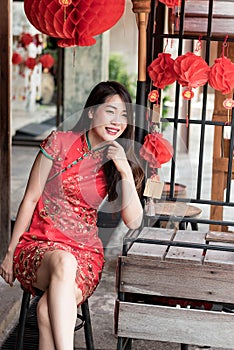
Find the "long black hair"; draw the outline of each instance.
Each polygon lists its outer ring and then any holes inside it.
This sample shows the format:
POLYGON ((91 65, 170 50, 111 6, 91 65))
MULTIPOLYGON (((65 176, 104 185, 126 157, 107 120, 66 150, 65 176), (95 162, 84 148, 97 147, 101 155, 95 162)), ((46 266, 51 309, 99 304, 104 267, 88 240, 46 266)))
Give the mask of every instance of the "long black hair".
MULTIPOLYGON (((124 86, 118 82, 114 81, 105 81, 98 84, 93 88, 84 106, 84 109, 79 120, 74 129, 77 131, 87 132, 90 128, 91 121, 88 115, 91 108, 94 112, 100 105, 106 102, 107 98, 116 95, 118 95, 125 104, 127 113, 128 124, 122 135, 118 139, 125 150, 128 161, 132 169, 137 192, 141 197, 142 186, 142 182, 144 178, 144 172, 134 152, 134 123, 132 101, 130 94, 124 86)), ((113 160, 105 162, 103 166, 107 182, 108 194, 108 200, 113 202, 117 197, 117 193, 116 188, 117 184, 120 179, 120 175, 115 166, 113 160)))

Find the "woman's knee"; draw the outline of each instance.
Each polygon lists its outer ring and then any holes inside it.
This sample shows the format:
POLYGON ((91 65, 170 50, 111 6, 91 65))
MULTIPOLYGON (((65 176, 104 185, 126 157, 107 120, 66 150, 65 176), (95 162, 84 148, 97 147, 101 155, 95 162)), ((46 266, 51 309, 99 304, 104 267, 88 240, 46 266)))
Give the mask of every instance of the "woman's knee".
POLYGON ((71 253, 63 251, 54 251, 51 261, 52 276, 56 276, 60 278, 61 279, 65 278, 63 279, 69 280, 69 278, 73 280, 75 279, 77 267, 77 262, 75 258, 71 253))

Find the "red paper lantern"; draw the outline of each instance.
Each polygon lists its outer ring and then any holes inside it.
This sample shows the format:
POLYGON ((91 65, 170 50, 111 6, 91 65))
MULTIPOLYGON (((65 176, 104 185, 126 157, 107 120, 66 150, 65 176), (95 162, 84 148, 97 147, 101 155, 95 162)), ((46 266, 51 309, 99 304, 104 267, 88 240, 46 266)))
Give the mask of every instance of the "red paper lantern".
POLYGON ((19 53, 15 52, 13 52, 12 57, 12 64, 17 65, 21 64, 23 62, 23 58, 22 57, 19 53))
POLYGON ((173 154, 173 148, 171 144, 167 140, 163 138, 162 134, 155 132, 152 133, 147 135, 146 135, 142 146, 140 149, 140 156, 148 162, 150 168, 161 168, 161 165, 167 162, 172 158, 173 154))
POLYGON ((72 0, 72 3, 66 7, 66 14, 65 14, 64 6, 60 4, 58 0, 34 0, 33 2, 30 0, 24 0, 24 7, 26 15, 30 22, 41 32, 56 38, 60 38, 58 45, 62 47, 77 46, 87 46, 95 44, 96 41, 93 37, 111 28, 120 18, 124 12, 125 0, 104 0, 100 1, 94 0, 72 0))
POLYGON ((167 53, 159 53, 157 58, 148 66, 148 73, 153 83, 153 85, 161 89, 164 89, 166 85, 169 85, 175 82, 177 76, 174 70, 174 61, 171 57, 171 54, 167 53))
POLYGON ((40 57, 39 61, 42 65, 43 68, 47 68, 50 69, 54 64, 54 59, 52 55, 48 54, 44 54, 44 55, 40 57))
POLYGON ((210 86, 216 90, 221 91, 222 94, 229 94, 232 90, 234 87, 234 65, 231 61, 231 60, 224 56, 221 57, 216 59, 214 64, 211 68, 211 70, 209 78, 209 82, 210 86))
POLYGON ((23 46, 27 46, 31 43, 33 42, 33 38, 31 34, 29 33, 24 33, 21 35, 20 42, 21 42, 23 46))
POLYGON ((33 70, 37 63, 35 58, 29 57, 28 57, 25 62, 25 66, 32 70, 33 70))
POLYGON ((186 86, 190 88, 196 88, 204 85, 208 82, 210 72, 210 68, 207 64, 202 57, 198 56, 191 52, 189 52, 184 55, 177 57, 174 64, 174 69, 178 76, 177 80, 182 86, 186 86))
POLYGON ((165 4, 166 6, 170 8, 174 8, 176 6, 181 6, 181 1, 183 0, 159 0, 160 2, 165 4))

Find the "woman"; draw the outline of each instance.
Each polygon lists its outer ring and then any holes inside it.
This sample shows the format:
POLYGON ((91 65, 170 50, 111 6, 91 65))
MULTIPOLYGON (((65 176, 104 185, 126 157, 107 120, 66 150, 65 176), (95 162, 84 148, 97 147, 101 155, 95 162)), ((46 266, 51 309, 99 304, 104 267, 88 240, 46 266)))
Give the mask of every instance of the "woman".
POLYGON ((74 327, 76 320, 77 306, 93 293, 100 279, 104 263, 103 250, 96 223, 98 207, 107 194, 110 201, 121 199, 121 212, 124 223, 131 229, 138 228, 142 220, 142 208, 139 198, 143 173, 133 152, 133 116, 130 95, 122 85, 116 82, 100 82, 90 93, 79 121, 74 130, 65 132, 59 131, 53 132, 42 142, 40 150, 33 165, 25 193, 18 212, 11 241, 0 269, 0 274, 6 282, 12 285, 16 277, 24 287, 34 295, 36 288, 44 292, 38 303, 37 312, 39 331, 39 350, 73 350, 74 327), (121 195, 117 194, 117 184, 120 184, 121 195))

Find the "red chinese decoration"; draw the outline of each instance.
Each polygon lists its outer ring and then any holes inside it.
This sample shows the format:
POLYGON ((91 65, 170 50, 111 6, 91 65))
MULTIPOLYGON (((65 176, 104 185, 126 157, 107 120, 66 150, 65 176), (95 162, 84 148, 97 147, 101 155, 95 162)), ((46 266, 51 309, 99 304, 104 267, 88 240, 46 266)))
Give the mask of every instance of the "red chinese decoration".
POLYGON ((234 106, 234 100, 232 98, 228 98, 224 100, 223 103, 224 108, 228 109, 226 110, 231 110, 234 106))
POLYGON ((48 69, 52 67, 54 64, 54 59, 52 55, 48 54, 45 54, 39 58, 39 62, 41 63, 43 68, 48 68, 48 69))
POLYGON ((181 1, 183 0, 159 0, 160 2, 164 4, 168 7, 170 8, 174 8, 175 6, 179 6, 180 8, 181 4, 181 1))
POLYGON ((32 70, 33 70, 37 63, 36 59, 31 57, 28 57, 24 63, 25 63, 25 66, 32 70))
POLYGON ((163 138, 162 134, 155 132, 152 133, 145 136, 144 142, 140 149, 140 156, 147 161, 150 168, 161 168, 161 165, 167 162, 172 158, 173 154, 173 148, 171 144, 167 140, 163 138))
POLYGON ((20 38, 20 41, 23 46, 27 46, 31 43, 33 42, 33 36, 29 33, 23 33, 20 38))
POLYGON ((194 92, 190 89, 189 88, 185 89, 182 93, 182 96, 185 98, 183 99, 190 100, 194 97, 194 92))
POLYGON ((159 97, 159 92, 157 90, 153 90, 148 94, 148 98, 151 103, 154 103, 158 101, 159 97))
POLYGON ((191 52, 189 52, 184 55, 177 57, 174 64, 174 69, 177 74, 178 78, 177 77, 178 83, 185 87, 194 88, 205 85, 208 81, 210 72, 210 68, 207 64, 202 57, 198 56, 191 52))
POLYGON ((61 5, 65 7, 69 6, 70 4, 71 6, 72 0, 58 0, 60 5, 61 5))
POLYGON ((96 43, 94 36, 98 35, 111 28, 120 18, 124 12, 125 4, 125 0, 104 0, 100 1, 94 0, 72 0, 72 3, 66 7, 66 16, 64 16, 64 7, 67 1, 63 0, 24 0, 24 7, 26 15, 29 20, 39 31, 52 37, 59 38, 58 42, 58 46, 64 47, 77 46, 88 46, 96 43))
POLYGON ((175 82, 177 76, 174 70, 174 61, 171 57, 171 54, 167 53, 159 53, 157 58, 148 66, 148 73, 153 83, 153 85, 161 89, 164 89, 166 85, 169 85, 175 82))
POLYGON ((209 85, 216 90, 221 91, 222 94, 229 94, 232 90, 234 87, 234 65, 231 61, 230 59, 225 56, 216 59, 214 64, 211 68, 211 70, 209 78, 209 85))
POLYGON ((12 57, 12 64, 17 65, 21 64, 23 62, 23 58, 22 57, 19 53, 15 52, 13 52, 12 57))

